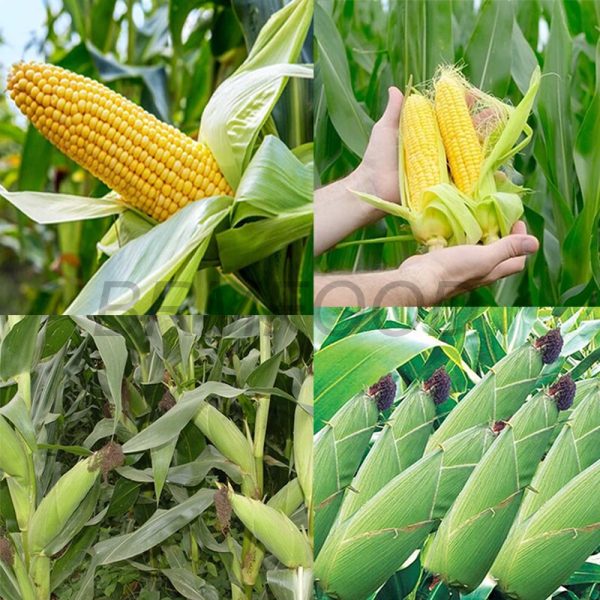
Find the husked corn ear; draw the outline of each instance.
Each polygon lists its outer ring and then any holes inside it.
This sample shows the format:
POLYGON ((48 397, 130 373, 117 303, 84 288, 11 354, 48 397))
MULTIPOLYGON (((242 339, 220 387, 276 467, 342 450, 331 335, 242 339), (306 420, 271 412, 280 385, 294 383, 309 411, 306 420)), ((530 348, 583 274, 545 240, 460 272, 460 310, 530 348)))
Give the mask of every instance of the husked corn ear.
POLYGON ((440 169, 439 152, 440 134, 431 100, 415 92, 407 97, 402 112, 401 123, 405 168, 409 193, 408 204, 410 209, 420 212, 423 210, 423 193, 427 188, 442 182, 443 175, 440 169))
POLYGON ((43 135, 65 154, 121 195, 124 202, 162 222, 190 202, 215 195, 231 195, 232 192, 209 149, 204 145, 193 140, 175 128, 160 121, 137 105, 98 82, 56 66, 31 63, 21 63, 14 66, 8 78, 8 89, 17 106, 43 135))
POLYGON ((464 194, 471 195, 478 180, 483 160, 483 151, 470 115, 466 99, 466 92, 464 86, 451 75, 442 75, 435 85, 435 112, 447 156, 451 174, 455 184, 464 194))

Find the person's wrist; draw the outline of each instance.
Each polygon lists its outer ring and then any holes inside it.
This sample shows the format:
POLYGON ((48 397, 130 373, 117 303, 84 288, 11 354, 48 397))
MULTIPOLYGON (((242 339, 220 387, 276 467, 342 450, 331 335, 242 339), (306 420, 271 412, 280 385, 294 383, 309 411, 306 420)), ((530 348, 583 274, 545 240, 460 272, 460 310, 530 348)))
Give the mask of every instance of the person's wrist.
MULTIPOLYGON (((377 191, 375 183, 375 178, 372 170, 362 162, 347 178, 347 188, 351 190, 377 196, 377 191)), ((357 198, 362 221, 369 223, 374 222, 385 216, 385 213, 375 208, 366 202, 357 198)))
POLYGON ((402 295, 405 300, 405 304, 411 306, 430 306, 436 304, 441 300, 440 295, 440 286, 441 282, 436 274, 433 265, 424 265, 422 260, 428 258, 424 256, 418 255, 408 259, 396 269, 396 279, 402 284, 398 286, 398 293, 402 290, 402 295))

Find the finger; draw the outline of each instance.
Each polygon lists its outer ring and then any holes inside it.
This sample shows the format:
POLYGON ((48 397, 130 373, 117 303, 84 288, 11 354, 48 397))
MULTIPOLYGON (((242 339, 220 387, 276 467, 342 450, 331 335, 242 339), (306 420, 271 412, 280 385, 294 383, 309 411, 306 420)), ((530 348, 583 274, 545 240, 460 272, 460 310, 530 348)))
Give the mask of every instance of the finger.
POLYGON ((509 259, 516 257, 526 256, 535 253, 539 248, 539 241, 533 236, 521 234, 512 234, 484 247, 486 251, 482 267, 487 268, 487 272, 491 272, 496 266, 509 259))
POLYGON ((502 278, 521 272, 525 267, 526 261, 526 257, 517 257, 506 260, 498 265, 482 280, 482 285, 488 285, 502 278))
POLYGON ((398 127, 403 101, 404 98, 402 93, 397 87, 390 87, 388 91, 388 103, 385 111, 378 123, 387 127, 398 127))
POLYGON ((511 232, 511 234, 518 234, 523 235, 527 234, 527 229, 526 225, 523 221, 519 220, 513 226, 511 232))

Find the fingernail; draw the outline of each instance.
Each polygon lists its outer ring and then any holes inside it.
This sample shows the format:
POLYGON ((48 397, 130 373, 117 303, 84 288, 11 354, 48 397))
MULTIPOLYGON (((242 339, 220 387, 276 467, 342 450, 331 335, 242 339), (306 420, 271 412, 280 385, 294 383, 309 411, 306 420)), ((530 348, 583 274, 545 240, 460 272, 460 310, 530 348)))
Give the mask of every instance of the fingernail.
POLYGON ((523 241, 522 245, 522 249, 525 254, 532 254, 536 252, 538 247, 537 242, 536 240, 530 237, 528 237, 523 241))

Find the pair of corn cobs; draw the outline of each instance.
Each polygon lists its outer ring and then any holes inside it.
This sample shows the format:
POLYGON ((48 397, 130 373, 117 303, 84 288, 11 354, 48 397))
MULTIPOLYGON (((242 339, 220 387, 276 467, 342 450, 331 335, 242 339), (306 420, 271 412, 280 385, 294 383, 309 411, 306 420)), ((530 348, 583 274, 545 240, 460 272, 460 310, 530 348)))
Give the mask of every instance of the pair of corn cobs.
POLYGON ((21 63, 14 66, 8 78, 8 88, 17 106, 41 133, 66 155, 117 192, 125 203, 159 221, 163 221, 189 203, 202 198, 220 195, 232 195, 232 191, 209 149, 173 127, 160 121, 137 105, 98 82, 56 66, 32 63, 21 63))
POLYGON ((483 150, 472 119, 467 99, 467 91, 460 78, 453 73, 443 73, 435 84, 435 97, 434 101, 419 93, 412 93, 406 98, 402 113, 401 126, 404 143, 404 157, 409 194, 406 200, 412 210, 421 211, 423 207, 423 197, 426 189, 448 179, 445 165, 439 161, 438 147, 441 137, 452 179, 457 188, 467 196, 472 195, 479 176, 483 158, 483 150))

